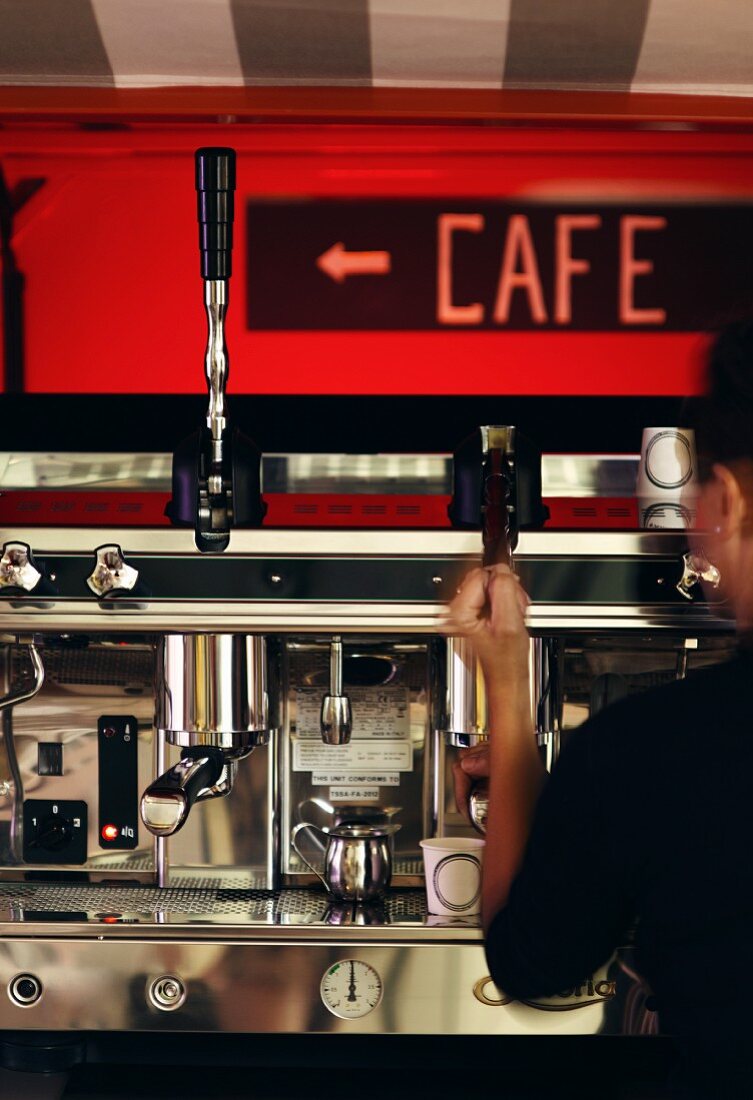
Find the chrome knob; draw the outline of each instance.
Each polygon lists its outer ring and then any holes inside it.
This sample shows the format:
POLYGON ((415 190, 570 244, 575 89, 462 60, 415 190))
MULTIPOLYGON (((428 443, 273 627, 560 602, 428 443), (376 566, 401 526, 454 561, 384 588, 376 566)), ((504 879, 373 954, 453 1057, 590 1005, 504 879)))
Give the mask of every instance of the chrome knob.
POLYGON ((21 973, 12 978, 7 987, 8 996, 15 1005, 26 1008, 32 1006, 41 999, 43 992, 43 984, 36 975, 29 973, 21 973))
POLYGON ((710 563, 703 551, 688 552, 683 555, 683 574, 676 587, 677 591, 688 600, 693 600, 693 589, 703 581, 716 590, 721 582, 721 574, 718 568, 710 563))
POLYGON ((349 697, 342 695, 334 696, 330 694, 323 697, 320 719, 321 736, 324 743, 330 745, 341 745, 350 743, 352 728, 352 717, 349 697))
POLYGON ((484 835, 486 834, 488 816, 489 796, 488 784, 480 784, 472 789, 469 799, 469 814, 472 824, 476 831, 484 835))
POLYGON ((22 542, 8 542, 3 545, 2 557, 0 559, 0 589, 10 588, 21 589, 27 592, 32 592, 39 585, 43 575, 34 562, 30 546, 22 542))
POLYGON ((138 571, 126 563, 121 546, 114 544, 107 544, 96 549, 96 564, 93 572, 87 579, 87 584, 90 589, 99 599, 118 592, 125 593, 133 590, 137 583, 139 575, 138 571))
POLYGON ((147 997, 153 1007, 162 1011, 170 1011, 180 1008, 185 1001, 187 994, 186 986, 180 977, 172 974, 166 974, 154 979, 147 987, 147 997))

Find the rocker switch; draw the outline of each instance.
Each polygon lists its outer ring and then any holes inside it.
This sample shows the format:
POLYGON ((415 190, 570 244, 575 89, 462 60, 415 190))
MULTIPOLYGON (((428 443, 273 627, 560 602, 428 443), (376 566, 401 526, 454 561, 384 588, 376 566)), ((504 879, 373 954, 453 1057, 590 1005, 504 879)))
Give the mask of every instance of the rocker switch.
POLYGON ((38 761, 37 772, 39 776, 61 776, 64 774, 63 765, 63 747, 62 743, 54 742, 40 742, 38 745, 38 761))

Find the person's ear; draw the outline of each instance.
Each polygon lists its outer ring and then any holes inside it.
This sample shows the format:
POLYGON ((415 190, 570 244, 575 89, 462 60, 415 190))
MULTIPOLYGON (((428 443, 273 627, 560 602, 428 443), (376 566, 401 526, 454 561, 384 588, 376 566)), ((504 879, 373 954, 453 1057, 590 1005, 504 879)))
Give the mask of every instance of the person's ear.
POLYGON ((730 468, 722 464, 714 464, 712 470, 714 479, 715 515, 714 533, 722 539, 729 539, 741 531, 749 520, 746 498, 736 475, 730 468))

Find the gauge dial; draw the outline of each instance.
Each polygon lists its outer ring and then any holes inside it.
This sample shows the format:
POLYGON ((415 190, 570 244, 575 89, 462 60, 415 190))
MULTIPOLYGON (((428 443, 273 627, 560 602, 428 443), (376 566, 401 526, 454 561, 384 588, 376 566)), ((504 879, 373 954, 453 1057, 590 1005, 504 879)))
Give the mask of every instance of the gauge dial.
POLYGON ((352 1019, 362 1017, 371 1012, 381 1001, 383 989, 381 978, 374 968, 359 960, 350 959, 336 963, 325 972, 320 985, 321 997, 326 1007, 335 1015, 344 1019, 352 1019))

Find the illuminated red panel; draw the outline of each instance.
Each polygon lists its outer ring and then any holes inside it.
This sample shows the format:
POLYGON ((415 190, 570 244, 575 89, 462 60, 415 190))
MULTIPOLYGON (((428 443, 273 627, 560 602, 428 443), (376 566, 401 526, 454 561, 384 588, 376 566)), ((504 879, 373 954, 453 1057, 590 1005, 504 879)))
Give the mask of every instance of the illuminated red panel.
POLYGON ((231 370, 229 392, 296 394, 682 394, 697 390, 697 338, 693 333, 461 332, 249 332, 245 327, 245 279, 240 246, 245 239, 244 197, 485 196, 547 201, 748 200, 753 192, 753 138, 747 134, 595 132, 590 131, 390 126, 143 127, 129 131, 90 132, 29 126, 4 130, 1 154, 11 186, 24 178, 45 177, 48 181, 17 216, 14 245, 27 282, 26 315, 27 389, 33 392, 203 392, 204 322, 196 243, 192 150, 202 144, 232 143, 239 151, 235 267, 228 324, 231 370))
MULTIPOLYGON (((359 494, 265 494, 268 509, 264 526, 270 528, 445 528, 449 526, 447 511, 450 497, 443 495, 359 494)), ((102 528, 169 526, 163 511, 170 494, 43 491, 13 491, 0 494, 0 525, 8 529, 34 527, 67 526, 102 528)), ((550 510, 549 528, 636 528, 638 524, 637 504, 635 498, 552 498, 545 501, 550 510)))

